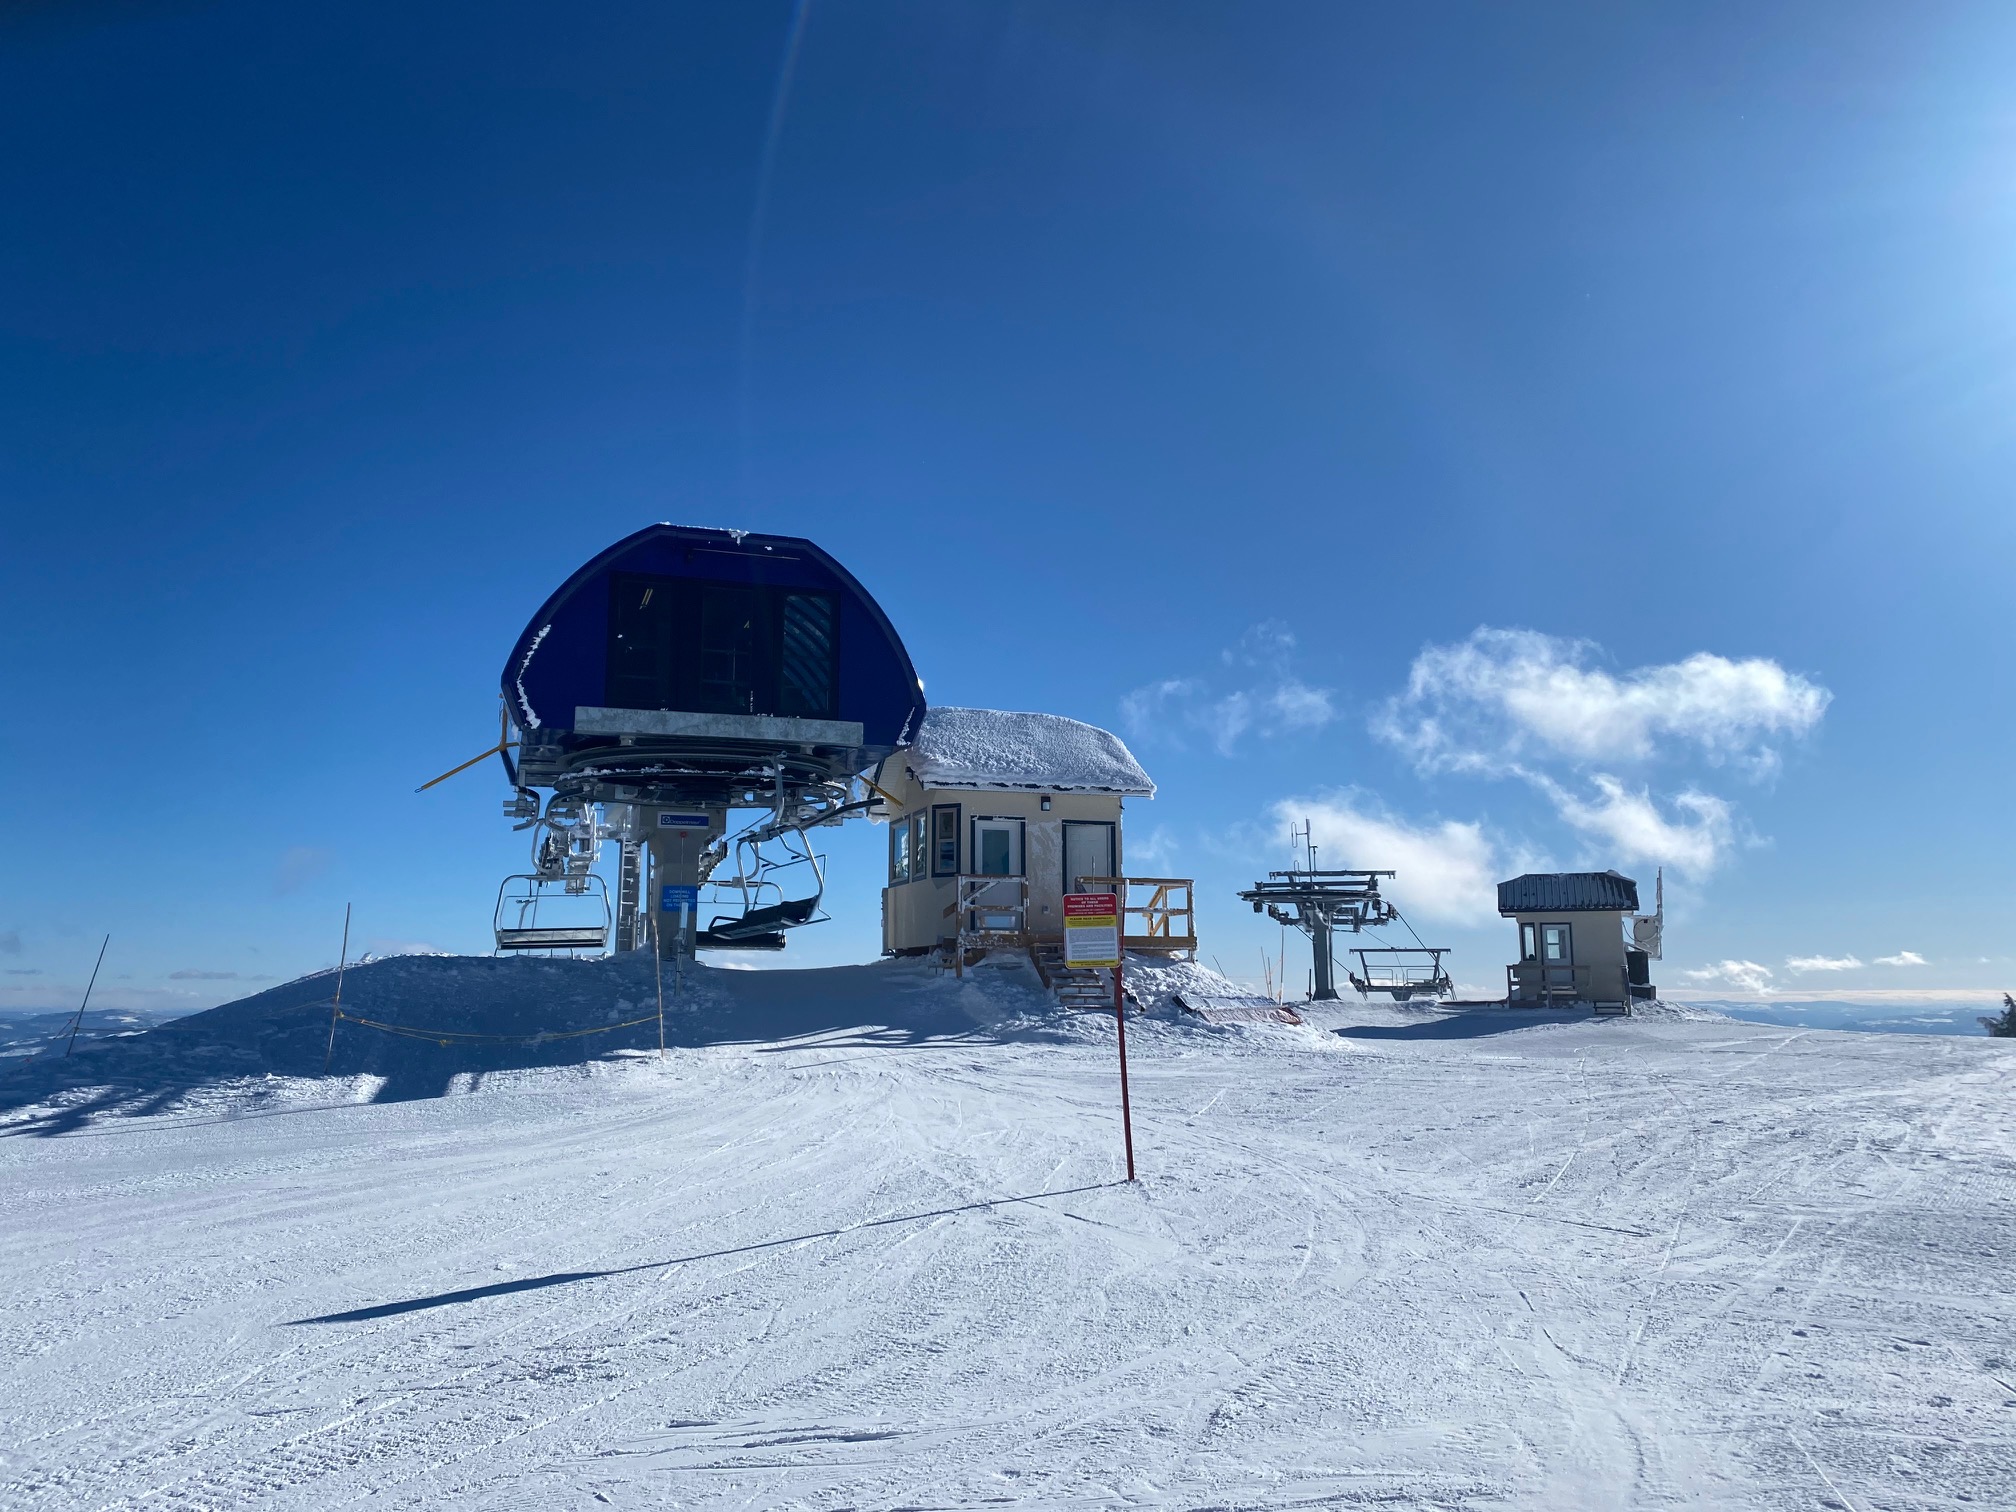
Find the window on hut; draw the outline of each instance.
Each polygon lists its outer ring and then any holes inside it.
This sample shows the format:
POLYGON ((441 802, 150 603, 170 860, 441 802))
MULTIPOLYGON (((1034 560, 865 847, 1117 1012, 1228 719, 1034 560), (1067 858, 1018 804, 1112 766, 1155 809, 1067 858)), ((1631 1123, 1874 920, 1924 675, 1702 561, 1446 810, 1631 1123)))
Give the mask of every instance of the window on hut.
POLYGON ((890 856, 889 879, 892 885, 907 882, 910 876, 910 863, 909 848, 910 826, 906 819, 892 820, 890 831, 890 856))
POLYGON ((933 843, 932 854, 932 871, 935 876, 953 876, 959 873, 959 836, 960 804, 934 806, 932 810, 933 843))

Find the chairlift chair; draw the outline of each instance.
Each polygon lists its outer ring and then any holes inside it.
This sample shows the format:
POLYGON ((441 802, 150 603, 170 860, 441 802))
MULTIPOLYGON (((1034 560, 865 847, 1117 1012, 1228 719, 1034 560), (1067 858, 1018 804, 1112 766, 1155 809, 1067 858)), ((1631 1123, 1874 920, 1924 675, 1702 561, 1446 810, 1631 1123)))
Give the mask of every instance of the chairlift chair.
POLYGON ((767 826, 758 826, 736 840, 738 875, 712 883, 714 887, 739 892, 742 906, 740 914, 716 914, 696 937, 698 948, 757 950, 783 950, 786 931, 821 921, 825 870, 801 828, 773 831, 767 826), (810 897, 784 898, 783 887, 773 874, 801 866, 809 866, 815 887, 810 897), (783 842, 786 854, 782 860, 765 855, 762 848, 766 838, 783 842), (775 894, 775 902, 762 902, 767 894, 775 894), (799 848, 794 852, 789 842, 795 837, 799 848))
POLYGON ((1359 962, 1359 971, 1347 973, 1352 986, 1362 995, 1368 996, 1375 992, 1388 993, 1396 1003, 1416 997, 1445 998, 1453 995, 1453 984, 1442 965, 1442 957, 1449 952, 1446 948, 1424 947, 1362 947, 1351 950, 1359 962))
POLYGON ((500 885, 493 925, 497 952, 580 950, 606 951, 612 915, 605 881, 593 873, 574 879, 544 879, 534 874, 518 874, 506 878, 500 885))

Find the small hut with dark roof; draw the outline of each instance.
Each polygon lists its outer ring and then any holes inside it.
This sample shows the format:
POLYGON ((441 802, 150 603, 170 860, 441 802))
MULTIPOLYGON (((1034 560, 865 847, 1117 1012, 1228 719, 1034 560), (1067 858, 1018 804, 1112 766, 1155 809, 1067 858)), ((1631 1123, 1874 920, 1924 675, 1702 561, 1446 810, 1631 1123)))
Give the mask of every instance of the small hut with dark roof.
POLYGON ((1526 874, 1498 884, 1498 908, 1501 916, 1515 920, 1518 931, 1518 961, 1508 968, 1507 1001, 1516 1006, 1584 1006, 1599 1012, 1627 1012, 1633 993, 1633 964, 1640 983, 1645 975, 1642 953, 1627 953, 1624 930, 1639 906, 1636 881, 1610 870, 1601 872, 1526 874), (1628 954, 1640 954, 1636 964, 1628 954))

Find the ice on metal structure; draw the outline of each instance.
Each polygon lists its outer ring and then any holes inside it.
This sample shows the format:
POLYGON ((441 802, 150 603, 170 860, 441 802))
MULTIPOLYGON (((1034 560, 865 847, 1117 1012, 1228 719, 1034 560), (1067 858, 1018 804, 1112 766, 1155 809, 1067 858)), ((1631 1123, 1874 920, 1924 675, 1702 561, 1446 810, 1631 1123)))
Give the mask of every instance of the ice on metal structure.
POLYGON ((1316 870, 1312 868, 1269 873, 1268 879, 1237 895, 1279 923, 1299 930, 1310 938, 1313 950, 1311 1000, 1336 1000, 1333 936, 1339 930, 1355 933, 1366 927, 1390 923, 1397 915, 1379 893, 1379 879, 1397 875, 1391 871, 1347 870, 1316 870))
POLYGON ((1396 876, 1394 871, 1316 869, 1317 850, 1306 823, 1290 836, 1298 856, 1307 862, 1305 867, 1268 873, 1268 878, 1237 895, 1284 926, 1297 928, 1312 940, 1311 1000, 1337 1000, 1333 938, 1340 929, 1354 934, 1367 927, 1386 924, 1399 917, 1396 909, 1379 895, 1379 879, 1396 876))
POLYGON ((805 832, 868 807, 854 779, 893 752, 924 715, 923 691, 904 646, 879 606, 844 567, 809 540, 657 523, 613 545, 573 573, 531 617, 506 659, 500 687, 511 732, 504 761, 514 787, 505 814, 533 836, 532 866, 499 893, 499 948, 605 948, 608 934, 606 892, 593 870, 605 843, 622 848, 614 923, 618 947, 641 948, 655 937, 666 956, 703 948, 780 948, 787 929, 818 921, 824 869, 805 832), (548 926, 537 921, 572 899, 582 900, 588 917, 548 926), (754 822, 731 834, 730 811, 761 810, 754 822))
POLYGON ((1655 872, 1655 909, 1654 914, 1634 916, 1632 922, 1632 946, 1651 960, 1662 959, 1663 937, 1663 866, 1655 872))

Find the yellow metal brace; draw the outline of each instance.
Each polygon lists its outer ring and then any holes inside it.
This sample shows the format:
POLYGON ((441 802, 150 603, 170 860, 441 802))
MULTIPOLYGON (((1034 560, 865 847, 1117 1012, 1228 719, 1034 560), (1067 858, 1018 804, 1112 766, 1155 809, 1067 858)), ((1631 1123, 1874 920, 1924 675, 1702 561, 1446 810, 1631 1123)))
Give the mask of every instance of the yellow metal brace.
POLYGON ((472 767, 505 750, 517 748, 519 743, 508 740, 509 726, 509 711, 500 711, 500 738, 498 744, 416 788, 416 792, 423 792, 457 774, 472 767))

